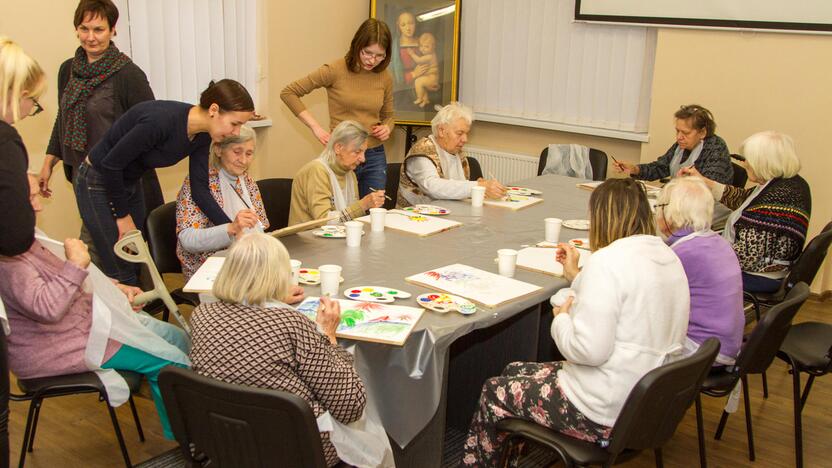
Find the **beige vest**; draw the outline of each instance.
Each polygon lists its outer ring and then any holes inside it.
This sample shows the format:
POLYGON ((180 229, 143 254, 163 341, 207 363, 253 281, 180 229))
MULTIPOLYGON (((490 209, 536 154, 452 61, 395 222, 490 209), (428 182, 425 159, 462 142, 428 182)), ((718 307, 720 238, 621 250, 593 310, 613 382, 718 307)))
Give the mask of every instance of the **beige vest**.
MULTIPOLYGON (((425 199, 424 203, 428 203, 432 200, 421 191, 416 183, 408 177, 406 170, 408 159, 419 157, 427 157, 434 165, 440 178, 446 178, 443 171, 437 149, 432 140, 428 137, 424 137, 414 144, 406 156, 400 168, 400 177, 399 188, 397 194, 397 207, 407 207, 413 205, 403 195, 404 191, 415 196, 410 197, 411 199, 420 198, 425 199)), ((467 156, 462 159, 463 169, 466 179, 470 179, 470 171, 467 156)))

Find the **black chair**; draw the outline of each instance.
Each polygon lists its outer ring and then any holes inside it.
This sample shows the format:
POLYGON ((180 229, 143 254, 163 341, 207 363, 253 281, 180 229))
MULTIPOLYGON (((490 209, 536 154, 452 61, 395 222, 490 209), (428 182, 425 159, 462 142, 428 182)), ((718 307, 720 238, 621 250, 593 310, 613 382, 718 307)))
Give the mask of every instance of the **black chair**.
POLYGON ((575 465, 582 466, 597 464, 610 467, 617 461, 624 461, 636 455, 641 450, 653 448, 658 468, 662 466, 661 448, 672 436, 680 422, 698 394, 701 385, 719 350, 719 341, 713 338, 705 341, 697 352, 688 357, 652 370, 639 380, 630 393, 612 430, 609 444, 606 448, 565 435, 524 419, 508 418, 497 423, 498 430, 509 433, 503 448, 501 466, 505 466, 513 442, 518 439, 528 439, 548 448, 558 454, 567 468, 575 465))
MULTIPOLYGON (((19 395, 15 394, 10 395, 11 401, 30 401, 28 413, 19 460, 19 467, 23 468, 27 451, 32 453, 40 411, 44 399, 72 395, 91 393, 98 393, 99 401, 103 401, 109 413, 126 467, 132 467, 115 411, 110 405, 105 388, 98 377, 92 372, 85 373, 28 379, 18 379, 17 384, 23 394, 19 395)), ((119 371, 120 375, 126 380, 131 394, 128 400, 130 405, 140 441, 144 442, 144 435, 132 395, 139 390, 142 376, 138 373, 127 371, 119 371)))
POLYGON ((293 179, 279 178, 273 178, 260 180, 256 182, 260 191, 266 213, 269 220, 270 226, 267 231, 268 232, 283 228, 288 226, 289 213, 290 209, 293 179))
POLYGON ((803 466, 802 444, 802 410, 805 404, 815 378, 828 374, 832 369, 832 324, 816 322, 803 322, 792 326, 779 350, 777 356, 789 365, 793 378, 793 388, 795 435, 796 465, 799 468, 803 466), (808 374, 808 379, 802 393, 800 387, 800 372, 808 374))
POLYGON ((478 160, 472 157, 467 156, 467 160, 469 165, 469 181, 476 181, 483 177, 483 172, 480 164, 478 160))
POLYGON ((178 367, 170 366, 160 372, 159 383, 174 434, 188 466, 237 467, 261 467, 266 466, 308 468, 323 468, 327 466, 315 417, 307 402, 294 394, 275 390, 260 389, 221 382, 178 367))
MULTIPOLYGON (((782 302, 773 307, 755 326, 737 357, 735 365, 729 371, 722 367, 712 370, 702 385, 702 393, 710 396, 721 397, 731 394, 738 382, 742 383, 743 398, 746 423, 749 457, 751 461, 755 460, 754 446, 747 375, 752 374, 761 374, 770 366, 789 330, 792 319, 809 295, 809 287, 804 283, 798 283, 791 290, 782 302)), ((699 441, 700 463, 702 467, 706 466, 702 410, 700 396, 696 397, 697 432, 699 441)), ((720 440, 730 413, 723 411, 714 439, 720 440)))
MULTIPOLYGON (((738 164, 732 161, 733 173, 733 179, 730 185, 741 188, 745 188, 748 178, 747 172, 745 168, 738 164)), ((739 155, 735 154, 731 154, 730 157, 735 160, 741 161, 745 161, 745 158, 739 155)))
POLYGON ((390 210, 396 207, 401 170, 402 163, 387 163, 387 175, 385 188, 385 192, 389 199, 386 199, 383 208, 390 210))
MULTIPOLYGON (((160 274, 171 273, 182 273, 180 262, 176 254, 177 239, 176 234, 176 202, 169 202, 153 210, 147 219, 148 246, 153 260, 160 274)), ((195 307, 199 304, 198 294, 184 293, 180 287, 169 293, 176 304, 188 304, 195 307)), ((169 311, 165 306, 163 313, 163 320, 168 321, 169 311)))
MULTIPOLYGON (((602 181, 606 179, 608 160, 607 154, 603 151, 592 148, 590 148, 589 154, 590 164, 592 168, 594 181, 602 181)), ((538 167, 537 176, 542 175, 547 163, 549 149, 547 145, 541 152, 538 167)))
POLYGON ((9 434, 8 430, 9 410, 9 390, 10 386, 9 379, 9 371, 7 353, 7 345, 5 333, 0 329, 0 468, 7 468, 9 465, 9 434))

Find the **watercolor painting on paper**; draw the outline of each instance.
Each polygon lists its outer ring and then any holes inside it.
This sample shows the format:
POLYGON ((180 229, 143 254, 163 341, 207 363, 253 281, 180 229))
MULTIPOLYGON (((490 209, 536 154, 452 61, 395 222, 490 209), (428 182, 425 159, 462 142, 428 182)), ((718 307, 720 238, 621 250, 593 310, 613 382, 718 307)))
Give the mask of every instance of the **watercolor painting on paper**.
POLYGON ((453 264, 407 277, 406 281, 433 289, 464 297, 480 305, 493 308, 514 300, 522 298, 541 290, 538 286, 465 265, 461 264, 453 264))
MULTIPOLYGON (((336 331, 336 336, 342 338, 390 344, 399 346, 403 345, 422 315, 424 309, 413 307, 388 305, 383 303, 346 300, 339 300, 341 311, 341 321, 336 331)), ((314 322, 320 301, 318 297, 308 297, 295 308, 314 322)))

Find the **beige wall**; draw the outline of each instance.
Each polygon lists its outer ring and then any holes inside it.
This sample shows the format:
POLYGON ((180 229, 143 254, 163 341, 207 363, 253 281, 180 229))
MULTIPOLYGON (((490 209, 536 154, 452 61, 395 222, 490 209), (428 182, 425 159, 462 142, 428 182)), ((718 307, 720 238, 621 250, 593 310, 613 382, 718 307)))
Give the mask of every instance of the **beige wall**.
MULTIPOLYGON (((773 128, 794 136, 804 166, 802 173, 812 186, 814 206, 810 234, 814 235, 832 216, 832 184, 824 183, 832 169, 823 141, 829 130, 828 109, 832 109, 832 94, 828 90, 828 77, 832 75, 832 38, 824 36, 663 29, 659 32, 650 119, 650 140, 647 144, 484 122, 476 123, 469 144, 535 156, 548 143, 574 142, 597 148, 628 162, 651 161, 673 142, 671 114, 680 104, 695 102, 710 108, 717 118, 719 133, 735 151, 744 137, 756 131, 773 128)), ((255 177, 289 177, 322 149, 306 127, 289 112, 279 99, 279 92, 285 84, 344 53, 354 31, 368 13, 367 0, 340 0, 338 9, 331 8, 331 0, 309 0, 302 2, 261 2, 261 55, 260 112, 272 118, 274 127, 259 130, 258 158, 253 169, 255 177)), ((0 0, 0 31, 21 43, 47 70, 51 86, 44 102, 48 110, 38 117, 21 122, 18 127, 29 149, 32 169, 39 169, 54 118, 56 103, 55 79, 59 63, 72 54, 77 44, 71 24, 75 1, 30 0, 26 2, 0 0), (20 21, 36 12, 47 12, 38 15, 37 27, 30 21, 20 21)), ((57 173, 52 182, 55 194, 40 222, 41 227, 58 237, 74 235, 80 225, 69 185, 57 173)), ((185 173, 184 164, 159 171, 167 200, 172 200, 185 173)), ((327 122, 326 95, 320 89, 304 99, 312 113, 322 122, 327 122)), ((387 148, 390 161, 402 159, 404 131, 397 130, 387 148)), ((832 269, 828 261, 821 278, 814 286, 815 291, 832 289, 832 269)))

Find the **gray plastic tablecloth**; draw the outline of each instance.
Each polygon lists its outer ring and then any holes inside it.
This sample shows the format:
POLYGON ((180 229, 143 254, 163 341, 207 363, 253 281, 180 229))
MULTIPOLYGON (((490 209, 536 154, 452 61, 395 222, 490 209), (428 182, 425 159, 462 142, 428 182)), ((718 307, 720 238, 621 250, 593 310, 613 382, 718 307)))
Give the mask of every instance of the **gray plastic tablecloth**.
MULTIPOLYGON (((318 238, 307 232, 281 239, 294 259, 302 260, 304 267, 315 268, 324 264, 342 265, 344 281, 341 291, 349 287, 372 285, 394 288, 412 293, 413 297, 395 304, 418 307, 414 297, 431 290, 405 282, 405 277, 445 265, 460 263, 497 273, 496 253, 499 248, 519 248, 543 241, 544 217, 556 217, 564 219, 587 218, 587 208, 590 192, 575 187, 582 180, 554 175, 545 175, 512 184, 542 190, 544 202, 518 211, 489 206, 474 209, 468 201, 438 201, 434 203, 452 210, 447 218, 462 222, 463 226, 424 238, 390 230, 379 233, 371 232, 368 224, 360 247, 347 247, 343 240, 318 238)), ((493 309, 480 308, 475 315, 465 316, 456 313, 442 314, 426 311, 403 347, 364 342, 342 340, 345 347, 354 346, 357 370, 362 377, 370 395, 377 403, 385 430, 401 447, 405 447, 428 423, 437 410, 441 395, 445 357, 452 342, 473 330, 491 326, 542 302, 568 283, 563 279, 517 268, 515 279, 541 286, 540 292, 493 309)), ((588 232, 563 229, 559 238, 563 241, 576 237, 586 237, 588 232)), ((319 286, 306 286, 306 296, 319 296, 319 286)))

